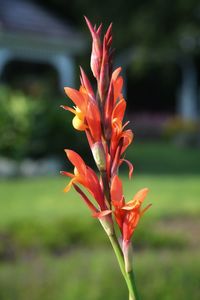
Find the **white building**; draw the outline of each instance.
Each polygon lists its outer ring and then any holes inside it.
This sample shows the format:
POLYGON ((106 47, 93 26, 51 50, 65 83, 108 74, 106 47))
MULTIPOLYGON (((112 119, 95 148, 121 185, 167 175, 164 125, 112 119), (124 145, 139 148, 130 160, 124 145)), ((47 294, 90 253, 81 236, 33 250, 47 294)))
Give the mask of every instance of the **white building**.
POLYGON ((27 0, 0 0, 0 80, 7 64, 17 60, 25 62, 38 63, 43 63, 52 66, 57 72, 59 80, 59 84, 62 89, 65 85, 74 86, 74 57, 83 53, 86 47, 83 36, 68 24, 64 24, 37 5, 27 0))

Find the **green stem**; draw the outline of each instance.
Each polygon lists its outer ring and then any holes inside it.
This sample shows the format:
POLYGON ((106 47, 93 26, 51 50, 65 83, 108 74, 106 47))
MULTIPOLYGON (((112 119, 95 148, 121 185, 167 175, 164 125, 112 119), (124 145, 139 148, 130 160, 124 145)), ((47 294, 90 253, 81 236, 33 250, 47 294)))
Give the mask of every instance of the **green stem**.
POLYGON ((128 277, 130 282, 131 282, 135 297, 136 298, 130 298, 132 297, 130 293, 129 296, 129 300, 140 300, 140 299, 136 285, 134 273, 135 272, 131 271, 127 273, 127 277, 128 277))
POLYGON ((119 264, 122 274, 126 282, 129 292, 129 299, 132 300, 139 300, 139 298, 135 283, 134 276, 133 272, 126 273, 124 261, 123 254, 120 246, 115 234, 111 235, 109 235, 109 238, 113 248, 119 264))
MULTIPOLYGON (((113 230, 107 230, 106 226, 104 226, 104 222, 101 222, 103 227, 107 234, 109 238, 113 248, 120 267, 123 276, 126 282, 129 292, 129 300, 139 300, 138 292, 137 291, 133 272, 126 272, 124 258, 124 256, 113 228, 111 229, 113 230)), ((106 170, 104 171, 100 171, 100 172, 102 179, 104 190, 104 195, 105 195, 108 208, 112 207, 111 206, 110 188, 107 176, 106 170)))

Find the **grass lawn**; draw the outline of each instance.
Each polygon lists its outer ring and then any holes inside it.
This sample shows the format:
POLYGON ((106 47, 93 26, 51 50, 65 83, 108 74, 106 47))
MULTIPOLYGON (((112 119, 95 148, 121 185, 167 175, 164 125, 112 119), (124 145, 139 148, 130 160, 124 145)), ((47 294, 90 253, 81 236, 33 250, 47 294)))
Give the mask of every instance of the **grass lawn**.
MULTIPOLYGON (((84 299, 82 300, 126 299, 127 293, 109 244, 97 221, 90 217, 90 213, 76 194, 72 191, 67 195, 61 192, 66 183, 66 179, 60 177, 50 178, 20 179, 0 182, 0 209, 1 213, 0 224, 0 300, 66 300, 84 299)), ((151 202, 153 205, 141 222, 135 234, 134 242, 135 252, 134 261, 139 288, 143 299, 154 300, 173 300, 200 299, 200 257, 199 253, 200 247, 199 233, 200 229, 200 203, 199 199, 200 191, 200 175, 137 175, 130 181, 123 175, 126 197, 128 201, 138 189, 146 186, 151 189, 146 203, 151 202)))
MULTIPOLYGON (((0 299, 4 300, 28 300, 26 299, 35 300, 73 300, 77 299, 90 300, 124 300, 128 299, 126 288, 110 248, 102 249, 84 249, 75 250, 65 256, 54 257, 47 255, 41 255, 34 258, 19 261, 12 263, 7 263, 1 264, 0 279, 0 299)), ((135 263, 135 271, 137 275, 137 282, 141 295, 141 299, 156 300, 187 300, 185 299, 199 300, 200 290, 199 286, 200 278, 200 260, 198 251, 194 252, 189 256, 190 252, 186 251, 168 251, 153 251, 137 252, 134 257, 135 263)))
MULTIPOLYGON (((1 214, 0 223, 0 227, 6 226, 15 221, 26 219, 27 220, 36 220, 40 222, 53 222, 58 219, 65 218, 63 219, 72 218, 79 221, 80 217, 84 220, 89 217, 90 213, 74 191, 67 194, 61 192, 69 180, 62 177, 52 177, 50 178, 44 178, 22 179, 6 181, 0 181, 0 194, 1 192, 0 207, 1 214)), ((127 200, 131 200, 135 192, 139 189, 145 187, 149 187, 150 191, 145 203, 150 202, 154 205, 144 218, 159 217, 177 215, 200 215, 200 203, 199 199, 200 191, 200 175, 185 175, 181 176, 175 175, 139 175, 133 176, 133 180, 128 180, 127 176, 122 176, 124 184, 124 191, 127 200)))
MULTIPOLYGON (((164 142, 133 142, 132 146, 128 148, 127 157, 134 163, 135 167, 135 173, 148 174, 176 174, 178 175, 189 174, 193 175, 194 174, 200 175, 200 153, 199 148, 195 147, 184 147, 178 146, 172 143, 162 141, 164 142)), ((137 141, 137 135, 136 138, 137 141)))

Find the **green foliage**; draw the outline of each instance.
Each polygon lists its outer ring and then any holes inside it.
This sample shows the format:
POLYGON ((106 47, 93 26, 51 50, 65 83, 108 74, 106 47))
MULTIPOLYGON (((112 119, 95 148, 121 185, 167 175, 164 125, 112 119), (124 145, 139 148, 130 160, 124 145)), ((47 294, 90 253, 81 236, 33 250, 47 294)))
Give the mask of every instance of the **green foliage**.
POLYGON ((20 92, 12 93, 10 89, 4 86, 1 86, 0 91, 0 104, 1 108, 0 111, 0 137, 1 135, 0 144, 0 151, 2 155, 9 156, 18 157, 24 155, 26 150, 28 146, 28 142, 30 134, 30 118, 34 109, 33 102, 28 103, 26 97, 20 92))
POLYGON ((5 86, 0 86, 0 103, 1 107, 0 114, 0 133, 1 137, 0 142, 0 153, 5 156, 20 159, 27 156, 35 158, 50 155, 60 154, 61 156, 60 150, 68 146, 67 140, 70 140, 71 144, 75 144, 77 137, 72 130, 71 121, 71 117, 59 107, 61 103, 57 100, 49 97, 47 95, 42 98, 34 98, 26 95, 22 92, 13 90, 5 86))
MULTIPOLYGON (((0 298, 3 300, 28 300, 26 299, 35 300, 62 300, 66 299, 71 300, 77 299, 90 300, 114 300, 128 299, 127 291, 111 249, 99 248, 101 249, 78 249, 68 253, 67 255, 56 258, 48 255, 43 255, 30 259, 30 257, 21 261, 17 261, 11 264, 5 264, 1 265, 0 280, 0 298)), ((186 251, 150 251, 135 253, 134 262, 137 283, 141 294, 141 298, 145 300, 167 300, 171 299, 176 300, 186 300, 190 298, 194 300, 199 300, 199 295, 200 267, 199 252, 195 252, 191 255, 186 251)))

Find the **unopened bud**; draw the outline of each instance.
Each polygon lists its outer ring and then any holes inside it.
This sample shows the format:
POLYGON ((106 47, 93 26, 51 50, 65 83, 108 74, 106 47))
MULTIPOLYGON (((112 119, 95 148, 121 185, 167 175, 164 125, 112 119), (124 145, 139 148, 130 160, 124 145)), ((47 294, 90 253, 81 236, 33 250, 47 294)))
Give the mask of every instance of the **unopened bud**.
POLYGON ((105 152, 103 146, 101 142, 96 142, 96 143, 92 145, 92 152, 95 162, 97 166, 100 171, 105 171, 106 169, 106 157, 105 152))

